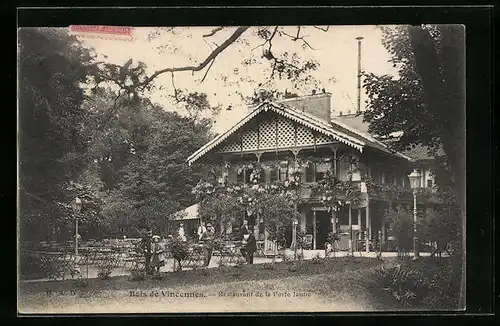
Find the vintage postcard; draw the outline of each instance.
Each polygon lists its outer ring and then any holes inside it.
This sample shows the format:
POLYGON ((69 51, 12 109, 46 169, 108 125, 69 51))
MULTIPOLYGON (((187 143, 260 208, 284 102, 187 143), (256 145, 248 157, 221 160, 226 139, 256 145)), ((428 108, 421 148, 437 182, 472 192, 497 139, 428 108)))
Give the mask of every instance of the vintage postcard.
POLYGON ((465 140, 465 27, 461 25, 381 26, 261 26, 155 27, 73 25, 55 28, 18 28, 18 314, 336 312, 462 310, 465 306, 464 160, 465 140))

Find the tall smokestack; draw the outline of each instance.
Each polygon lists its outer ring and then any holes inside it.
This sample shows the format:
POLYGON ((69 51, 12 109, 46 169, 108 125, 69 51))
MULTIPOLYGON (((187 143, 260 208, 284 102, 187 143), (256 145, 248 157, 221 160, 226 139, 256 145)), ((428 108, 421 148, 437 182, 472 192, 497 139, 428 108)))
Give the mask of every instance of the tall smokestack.
POLYGON ((358 114, 360 113, 361 109, 360 110, 361 92, 361 41, 365 38, 361 37, 357 37, 356 40, 358 40, 358 58, 357 77, 357 107, 356 109, 358 114))

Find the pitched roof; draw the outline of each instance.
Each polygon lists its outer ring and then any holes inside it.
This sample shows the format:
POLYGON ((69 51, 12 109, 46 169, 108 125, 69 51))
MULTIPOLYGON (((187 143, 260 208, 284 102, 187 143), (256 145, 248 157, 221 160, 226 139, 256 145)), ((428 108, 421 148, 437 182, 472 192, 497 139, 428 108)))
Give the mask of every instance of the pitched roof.
POLYGON ((363 121, 363 114, 350 114, 346 115, 338 116, 334 116, 332 120, 339 121, 355 129, 360 132, 365 133, 368 135, 373 136, 368 132, 369 124, 369 123, 363 121))
MULTIPOLYGON (((350 115, 337 116, 333 120, 339 121, 353 128, 362 133, 367 135, 371 135, 368 131, 369 123, 363 121, 363 114, 354 114, 350 115)), ((431 160, 436 158, 430 151, 429 147, 419 144, 411 148, 400 152, 400 153, 413 159, 418 161, 425 160, 431 160)), ((444 154, 443 148, 439 148, 436 153, 439 157, 444 154)), ((386 144, 396 140, 398 138, 392 138, 383 142, 386 144)))
POLYGON ((393 154, 397 156, 411 161, 411 158, 402 153, 392 150, 384 143, 378 140, 371 135, 368 131, 368 124, 364 122, 362 115, 349 115, 351 116, 334 117, 331 122, 336 128, 345 132, 354 134, 363 137, 366 143, 371 147, 387 153, 393 154))
POLYGON ((407 160, 412 161, 411 158, 400 153, 390 150, 388 146, 372 137, 368 132, 358 130, 346 124, 344 120, 340 121, 336 119, 332 120, 330 124, 309 113, 301 111, 285 103, 279 103, 266 101, 258 106, 245 117, 228 130, 210 141, 186 159, 191 164, 217 146, 242 127, 259 113, 265 111, 272 111, 280 115, 299 123, 316 131, 331 137, 340 142, 357 149, 361 152, 365 146, 371 147, 407 160))
POLYGON ((186 159, 190 165, 191 164, 221 143, 242 127, 259 113, 265 111, 271 111, 297 122, 316 131, 331 137, 338 141, 362 151, 365 144, 359 137, 354 137, 334 129, 331 125, 307 113, 299 111, 292 107, 285 104, 277 103, 266 101, 258 106, 246 116, 228 130, 210 141, 186 159))
POLYGON ((444 151, 441 147, 437 149, 436 154, 437 155, 434 155, 430 152, 430 148, 426 146, 419 144, 412 148, 408 149, 402 152, 409 156, 418 161, 432 160, 436 158, 436 156, 440 156, 444 155, 444 151))

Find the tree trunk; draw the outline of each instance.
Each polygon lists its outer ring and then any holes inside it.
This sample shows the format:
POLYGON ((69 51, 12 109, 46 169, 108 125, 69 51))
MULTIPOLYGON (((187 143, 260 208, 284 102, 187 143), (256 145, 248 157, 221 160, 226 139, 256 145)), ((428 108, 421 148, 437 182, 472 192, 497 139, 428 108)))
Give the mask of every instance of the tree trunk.
POLYGON ((450 185, 455 193, 460 214, 462 238, 461 250, 462 254, 462 265, 459 309, 465 308, 466 241, 465 190, 465 108, 465 35, 463 26, 449 25, 439 26, 439 31, 441 35, 440 46, 440 52, 437 51, 429 31, 420 27, 409 27, 410 39, 415 61, 415 67, 422 81, 425 100, 431 112, 436 113, 437 123, 434 127, 438 128, 441 142, 451 171, 450 175, 451 179, 450 185))

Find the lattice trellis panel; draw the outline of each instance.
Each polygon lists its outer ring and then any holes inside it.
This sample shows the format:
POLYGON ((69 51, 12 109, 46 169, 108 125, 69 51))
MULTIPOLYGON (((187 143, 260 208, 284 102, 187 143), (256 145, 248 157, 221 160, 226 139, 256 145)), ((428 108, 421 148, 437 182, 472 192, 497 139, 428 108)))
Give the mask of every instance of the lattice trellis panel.
POLYGON ((313 145, 314 143, 314 135, 312 130, 308 128, 303 126, 299 126, 297 130, 297 146, 309 145, 313 145))
POLYGON ((278 122, 278 146, 281 147, 293 147, 295 144, 295 133, 294 126, 293 122, 287 119, 280 118, 278 122))
POLYGON ((243 150, 257 150, 258 146, 258 131, 256 128, 252 128, 247 130, 243 132, 243 136, 242 140, 243 146, 243 150))
POLYGON ((226 144, 222 146, 220 152, 236 152, 241 151, 241 146, 239 140, 239 136, 237 135, 233 136, 228 139, 226 144))
POLYGON ((328 136, 322 134, 316 133, 316 144, 318 145, 330 143, 335 143, 336 141, 332 138, 328 136))
POLYGON ((275 119, 267 119, 269 120, 265 120, 261 121, 260 126, 260 149, 268 149, 275 148, 276 146, 276 132, 275 119))

